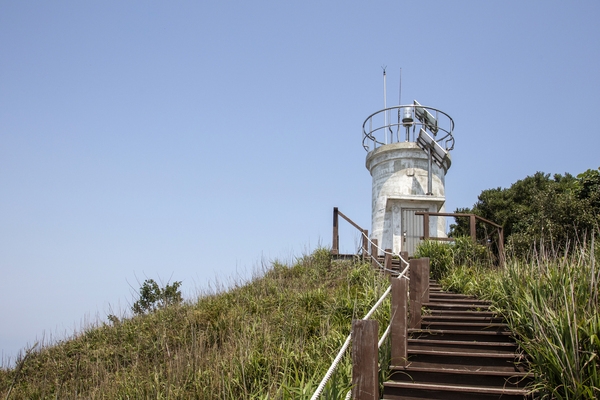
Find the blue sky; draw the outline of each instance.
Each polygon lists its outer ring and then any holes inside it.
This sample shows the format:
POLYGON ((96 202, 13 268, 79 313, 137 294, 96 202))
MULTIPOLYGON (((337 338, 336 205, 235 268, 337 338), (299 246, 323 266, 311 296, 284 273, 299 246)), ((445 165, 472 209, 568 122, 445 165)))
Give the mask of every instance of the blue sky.
MULTIPOLYGON (((361 125, 367 116, 383 107, 382 66, 388 66, 388 105, 398 104, 399 71, 402 67, 402 103, 419 102, 445 111, 456 121, 453 163, 446 180, 447 210, 473 205, 482 189, 508 185, 537 171, 574 174, 600 166, 598 115, 600 107, 600 3, 596 1, 520 1, 488 2, 474 1, 219 2, 168 2, 146 1, 32 2, 0 1, 0 356, 13 358, 19 349, 42 338, 59 339, 108 314, 127 312, 135 291, 145 278, 182 281, 187 298, 212 286, 243 280, 264 262, 290 259, 331 243, 331 215, 334 205, 365 228, 370 228, 371 178, 364 165, 366 153, 361 146, 361 125)), ((341 231, 344 249, 351 251, 356 239, 350 229, 341 231)))

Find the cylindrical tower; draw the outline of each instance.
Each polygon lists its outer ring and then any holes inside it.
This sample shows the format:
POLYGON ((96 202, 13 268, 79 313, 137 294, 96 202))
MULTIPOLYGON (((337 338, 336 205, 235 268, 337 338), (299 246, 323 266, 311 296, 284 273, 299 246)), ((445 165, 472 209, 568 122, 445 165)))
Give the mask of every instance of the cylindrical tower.
MULTIPOLYGON (((405 251, 412 255, 423 234, 423 216, 414 214, 421 211, 445 212, 445 175, 451 164, 449 152, 454 146, 453 130, 454 123, 450 116, 439 110, 421 105, 415 100, 414 104, 386 108, 373 114, 366 119, 363 125, 363 146, 368 153, 366 159, 366 166, 372 177, 372 221, 371 238, 377 239, 379 246, 384 249, 393 249, 394 253, 405 251)), ((446 237, 444 217, 430 217, 429 232, 432 237, 446 237)))

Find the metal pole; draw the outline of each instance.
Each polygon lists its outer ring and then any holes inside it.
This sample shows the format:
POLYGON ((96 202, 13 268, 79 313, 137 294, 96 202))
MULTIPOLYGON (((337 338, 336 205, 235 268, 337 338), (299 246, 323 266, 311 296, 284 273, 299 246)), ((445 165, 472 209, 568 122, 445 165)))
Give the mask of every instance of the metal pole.
POLYGON ((430 145, 428 148, 428 185, 427 189, 428 189, 427 195, 433 195, 432 190, 432 149, 430 145))
MULTIPOLYGON (((406 125, 406 140, 404 141, 409 142, 410 140, 410 129, 411 125, 406 125)), ((413 113, 413 108, 407 108, 411 110, 411 116, 413 113)), ((403 113, 405 112, 403 109, 403 113)))
POLYGON ((385 111, 387 107, 386 104, 386 71, 384 67, 383 70, 383 79, 384 107, 384 126, 385 144, 388 144, 387 129, 388 124, 387 119, 387 111, 385 111))

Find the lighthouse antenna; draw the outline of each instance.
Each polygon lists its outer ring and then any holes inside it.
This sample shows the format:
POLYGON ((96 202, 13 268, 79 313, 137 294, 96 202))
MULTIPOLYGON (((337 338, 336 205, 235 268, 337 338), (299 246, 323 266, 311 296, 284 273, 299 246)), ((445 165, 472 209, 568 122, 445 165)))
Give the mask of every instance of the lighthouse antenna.
MULTIPOLYGON (((387 66, 382 66, 383 72, 383 94, 384 110, 387 108, 387 104, 386 83, 386 70, 387 66)), ((387 119, 387 111, 384 111, 384 125, 386 131, 387 129, 388 124, 387 119)), ((388 144, 387 132, 385 135, 385 144, 388 144)))
POLYGON ((398 105, 402 105, 401 101, 401 97, 402 81, 402 68, 400 68, 400 72, 399 89, 399 100, 398 105))

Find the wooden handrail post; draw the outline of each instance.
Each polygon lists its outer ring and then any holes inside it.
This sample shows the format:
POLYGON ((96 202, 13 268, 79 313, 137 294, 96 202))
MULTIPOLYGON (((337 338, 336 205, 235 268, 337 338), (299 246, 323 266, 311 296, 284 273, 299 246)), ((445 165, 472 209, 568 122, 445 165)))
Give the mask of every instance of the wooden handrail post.
POLYGON ((499 263, 501 267, 504 267, 506 261, 505 258, 504 247, 504 243, 503 228, 501 227, 499 228, 498 229, 498 245, 499 259, 499 263))
MULTIPOLYGON (((408 251, 402 251, 399 253, 401 258, 408 262, 409 254, 408 256, 408 251)), ((401 271, 405 268, 405 264, 401 262, 401 271)))
POLYGON ((339 212, 337 207, 334 207, 333 212, 333 234, 332 245, 331 254, 335 255, 339 254, 339 243, 338 222, 339 219, 338 214, 339 212))
POLYGON ((363 262, 365 259, 368 255, 369 250, 368 229, 367 231, 366 229, 362 231, 362 254, 363 262))
POLYGON ((429 302, 429 258, 422 258, 409 260, 410 283, 409 281, 410 305, 410 314, 409 327, 419 329, 421 328, 421 308, 423 304, 429 302))
POLYGON ((354 320, 352 323, 352 399, 359 400, 379 400, 378 360, 378 322, 375 320, 354 320))
POLYGON ((384 272, 387 272, 392 269, 392 250, 390 249, 385 249, 384 258, 384 268, 386 271, 384 272))
POLYGON ((422 265, 422 272, 423 276, 422 285, 423 294, 422 297, 423 303, 429 303, 430 299, 430 261, 429 257, 423 257, 419 259, 421 259, 423 264, 422 265))
POLYGON ((430 216, 428 212, 425 212, 423 215, 423 232, 424 240, 428 240, 430 236, 429 222, 429 218, 430 216))
POLYGON ((407 308, 408 304, 408 280, 405 278, 392 278, 392 285, 391 294, 392 298, 391 307, 390 335, 391 343, 391 365, 396 366, 407 366, 407 334, 408 312, 407 308))
POLYGON ((376 259, 377 259, 378 255, 378 248, 377 250, 378 240, 376 239, 372 239, 371 242, 371 263, 373 268, 377 269, 378 267, 376 259))
POLYGON ((473 242, 476 242, 476 216, 472 214, 469 216, 470 222, 470 235, 473 242))

